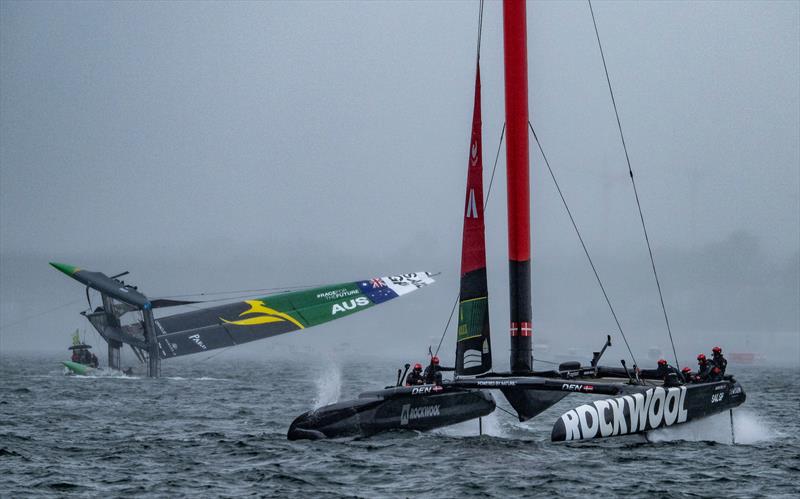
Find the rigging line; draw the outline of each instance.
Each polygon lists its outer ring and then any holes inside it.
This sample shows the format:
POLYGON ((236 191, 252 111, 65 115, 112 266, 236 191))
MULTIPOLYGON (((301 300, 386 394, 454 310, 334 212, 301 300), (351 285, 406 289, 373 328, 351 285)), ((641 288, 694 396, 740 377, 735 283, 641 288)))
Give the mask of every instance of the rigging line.
POLYGON ((452 307, 446 324, 436 349, 434 355, 438 355, 440 349, 444 338, 451 322, 456 308, 459 302, 460 292, 456 297, 452 307))
POLYGON ((159 298, 180 298, 202 296, 211 296, 227 294, 258 293, 256 292, 278 292, 300 290, 324 286, 320 284, 321 285, 313 285, 291 286, 255 289, 227 291, 209 292, 204 292, 191 294, 187 294, 163 296, 159 296, 159 298))
POLYGON ((484 5, 484 0, 480 0, 479 5, 479 20, 478 27, 477 50, 477 60, 479 60, 480 56, 481 43, 482 27, 483 9, 484 5))
POLYGON ((506 127, 506 123, 504 122, 501 133, 500 141, 499 142, 493 167, 489 185, 487 192, 486 198, 484 202, 484 216, 485 218, 485 213, 488 206, 488 202, 492 187, 495 176, 496 168, 498 163, 499 155, 500 154, 505 132, 506 127))
POLYGON ((28 316, 16 321, 1 325, 0 326, 0 330, 9 327, 21 324, 29 320, 34 319, 57 310, 65 308, 83 300, 83 297, 46 310, 30 316, 28 316))
POLYGON ((197 305, 193 308, 199 308, 203 306, 203 304, 217 303, 227 301, 240 301, 244 299, 251 298, 258 298, 263 297, 263 293, 256 294, 250 293, 252 294, 245 294, 241 295, 218 298, 198 301, 193 303, 189 303, 180 305, 176 305, 173 307, 190 307, 190 309, 193 305, 197 305))
POLYGON ((231 345, 220 350, 220 351, 216 352, 209 356, 199 361, 200 362, 205 362, 219 355, 236 346, 238 346, 238 344, 234 345, 231 345))
POLYGON ((623 132, 617 106, 614 95, 600 38, 595 16, 592 5, 591 0, 587 0, 589 5, 597 41, 612 102, 622 144, 637 205, 641 223, 649 254, 651 265, 658 291, 660 302, 664 317, 677 367, 680 369, 680 364, 676 352, 669 320, 665 305, 662 291, 654 260, 653 253, 648 234, 639 197, 623 132))
POLYGON ((496 409, 498 409, 513 417, 518 419, 520 415, 516 414, 515 414, 503 408, 498 405, 496 405, 496 409))
MULTIPOLYGON (((486 196, 484 200, 484 218, 492 188, 493 182, 499 158, 499 156, 502 146, 506 125, 504 123, 498 145, 489 185, 486 196)), ((452 318, 459 301, 460 291, 456 296, 453 306, 445 327, 441 336, 436 350, 434 355, 438 355, 438 354, 452 318)))
POLYGON ((539 140, 530 122, 528 122, 530 130, 532 134, 553 181, 582 247, 610 310, 614 320, 628 350, 634 363, 636 363, 635 357, 625 335, 622 327, 599 275, 595 265, 590 255, 587 247, 581 234, 563 193, 546 156, 539 140))

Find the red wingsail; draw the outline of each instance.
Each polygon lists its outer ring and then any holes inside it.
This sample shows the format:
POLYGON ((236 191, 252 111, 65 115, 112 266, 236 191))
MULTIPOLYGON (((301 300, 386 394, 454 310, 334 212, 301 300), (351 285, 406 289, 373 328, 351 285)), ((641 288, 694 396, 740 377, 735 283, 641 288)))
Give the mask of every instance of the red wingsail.
POLYGON ((460 375, 471 375, 483 373, 491 369, 491 357, 485 248, 484 204, 483 187, 481 120, 480 68, 478 63, 476 71, 474 106, 471 137, 469 151, 467 181, 464 211, 458 332, 456 359, 456 373, 460 375))

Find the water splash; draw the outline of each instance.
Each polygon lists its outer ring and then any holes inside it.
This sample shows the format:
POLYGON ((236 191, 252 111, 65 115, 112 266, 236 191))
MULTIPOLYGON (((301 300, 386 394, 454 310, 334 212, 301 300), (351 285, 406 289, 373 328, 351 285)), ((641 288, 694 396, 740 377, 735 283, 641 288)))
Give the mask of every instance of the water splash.
POLYGON ((73 378, 87 379, 106 378, 127 378, 128 376, 121 371, 112 369, 102 368, 94 369, 85 374, 76 374, 72 373, 65 367, 61 372, 61 374, 69 376, 73 378))
MULTIPOLYGON (((496 410, 488 415, 483 417, 479 427, 478 418, 453 425, 434 430, 434 432, 453 437, 465 437, 478 436, 482 426, 482 434, 494 437, 500 437, 502 438, 510 436, 510 429, 514 424, 509 424, 504 414, 500 410, 496 410)), ((497 399, 497 393, 493 392, 496 401, 497 399)))
POLYGON ((508 437, 502 417, 498 410, 496 410, 483 418, 483 433, 487 435, 498 437, 508 437))
POLYGON ((681 440, 686 441, 711 441, 726 444, 734 443, 731 437, 735 436, 735 443, 747 445, 775 438, 776 434, 765 422, 754 413, 744 410, 734 410, 733 416, 733 433, 732 435, 730 415, 726 412, 684 424, 659 429, 647 433, 648 439, 652 442, 660 442, 681 440))
POLYGON ((341 395, 342 382, 341 377, 341 367, 336 363, 332 361, 326 364, 324 368, 315 381, 317 394, 313 402, 313 408, 317 409, 326 405, 332 404, 337 402, 341 395))

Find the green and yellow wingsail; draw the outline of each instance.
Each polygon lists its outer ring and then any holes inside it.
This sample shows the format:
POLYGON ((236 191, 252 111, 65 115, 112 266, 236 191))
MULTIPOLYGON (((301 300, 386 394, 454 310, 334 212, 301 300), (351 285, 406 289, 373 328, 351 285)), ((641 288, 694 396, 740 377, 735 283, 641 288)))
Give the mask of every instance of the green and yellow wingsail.
MULTIPOLYGON (((235 345, 307 328, 347 316, 401 296, 433 283, 432 273, 416 272, 321 287, 206 308, 155 319, 155 329, 161 358, 181 356, 235 345)), ((104 274, 60 263, 50 263, 53 267, 85 285, 114 300, 115 304, 112 314, 117 317, 130 311, 203 303, 165 299, 150 299, 136 288, 104 274)), ((95 326, 103 337, 127 343, 139 348, 148 348, 140 326, 136 324, 121 326, 118 321, 100 320, 95 326)))
POLYGON ((276 295, 219 306, 156 319, 159 345, 162 358, 178 356, 226 347, 311 327, 356 313, 433 283, 430 272, 418 272, 334 285, 276 295))

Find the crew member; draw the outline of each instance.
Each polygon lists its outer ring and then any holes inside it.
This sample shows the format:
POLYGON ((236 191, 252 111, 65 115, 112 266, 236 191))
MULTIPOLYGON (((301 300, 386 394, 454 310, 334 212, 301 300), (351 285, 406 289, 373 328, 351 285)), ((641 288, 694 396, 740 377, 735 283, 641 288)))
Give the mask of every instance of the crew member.
POLYGON ((720 369, 720 377, 724 376, 726 369, 727 365, 727 361, 723 356, 721 347, 715 346, 712 350, 713 354, 712 361, 715 366, 720 369))
POLYGON ((99 367, 99 362, 97 356, 93 353, 91 353, 91 363, 92 367, 97 368, 99 367))
POLYGON ((71 357, 71 361, 74 362, 79 363, 80 361, 80 355, 79 355, 77 350, 73 350, 72 356, 71 357))
POLYGON ((687 366, 682 369, 682 373, 683 377, 685 383, 690 383, 694 381, 694 376, 692 372, 690 367, 687 366))
POLYGON ((424 384, 424 379, 422 375, 422 366, 420 363, 416 363, 412 371, 407 374, 405 386, 411 386, 424 384))
POLYGON ((698 371, 694 379, 699 382, 703 382, 710 381, 710 376, 711 378, 713 364, 707 361, 706 356, 702 353, 697 356, 698 364, 698 371))
POLYGON ((680 372, 674 367, 669 365, 665 359, 658 359, 658 367, 656 370, 656 375, 663 380, 665 386, 676 386, 680 384, 682 379, 680 372))
POLYGON ((453 371, 456 369, 452 367, 444 367, 440 365, 438 356, 432 356, 430 365, 425 369, 424 374, 425 383, 430 384, 434 384, 441 385, 442 381, 441 371, 453 371))

